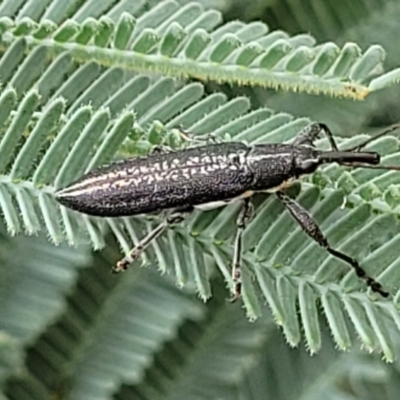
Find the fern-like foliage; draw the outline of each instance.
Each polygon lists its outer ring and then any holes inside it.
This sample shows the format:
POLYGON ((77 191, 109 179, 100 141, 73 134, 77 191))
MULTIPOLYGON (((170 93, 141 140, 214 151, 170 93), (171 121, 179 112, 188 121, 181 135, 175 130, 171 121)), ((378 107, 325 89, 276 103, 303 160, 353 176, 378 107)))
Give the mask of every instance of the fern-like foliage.
MULTIPOLYGON (((400 17, 400 3, 396 0, 389 1, 383 0, 369 0, 354 2, 348 2, 344 0, 332 1, 309 1, 305 3, 294 0, 281 1, 258 1, 259 10, 259 16, 272 27, 282 29, 293 34, 299 32, 311 32, 320 41, 330 40, 341 46, 348 42, 355 42, 362 48, 378 43, 384 48, 388 55, 384 63, 386 69, 396 68, 400 62, 400 58, 396 45, 392 38, 400 35, 400 26, 397 22, 400 17), (385 28, 382 30, 382 21, 385 21, 385 28)), ((255 105, 260 104, 268 104, 272 109, 285 110, 295 115, 308 115, 311 119, 324 121, 339 134, 348 136, 361 131, 397 122, 400 118, 398 103, 399 91, 397 85, 389 90, 383 90, 375 93, 363 102, 346 101, 328 96, 323 97, 310 95, 305 93, 295 94, 258 88, 252 88, 245 91, 255 105)), ((238 5, 229 4, 243 20, 245 11, 251 13, 257 8, 253 3, 250 10, 246 1, 237 0, 238 5)))
MULTIPOLYGON (((181 124, 196 133, 212 131, 217 134, 229 133, 232 139, 253 142, 283 142, 291 139, 308 121, 304 119, 293 120, 288 114, 275 114, 265 108, 247 113, 249 106, 247 99, 239 98, 228 101, 218 94, 201 98, 201 85, 195 83, 186 86, 169 96, 165 93, 158 104, 153 105, 154 111, 163 109, 165 125, 155 122, 147 131, 141 132, 134 128, 143 124, 139 114, 136 119, 128 109, 113 120, 108 109, 83 106, 62 118, 63 100, 54 100, 47 110, 35 113, 34 106, 39 97, 34 89, 22 99, 6 127, 0 147, 3 171, 10 170, 1 187, 5 220, 9 231, 14 234, 22 229, 30 233, 38 232, 43 224, 52 240, 57 243, 64 238, 72 244, 92 242, 94 249, 104 246, 104 232, 111 229, 125 252, 156 223, 143 217, 112 219, 86 217, 59 206, 52 197, 52 190, 74 180, 85 171, 110 160, 129 134, 139 138, 124 143, 127 152, 139 154, 162 140, 173 140, 173 134, 162 134, 168 125, 181 124), (168 114, 168 109, 175 110, 182 93, 187 100, 187 92, 198 93, 198 101, 176 117, 168 114), (28 116, 37 117, 26 140, 22 135, 28 123, 28 116), (49 136, 56 124, 60 132, 51 143, 43 139, 49 136), (19 136, 14 132, 20 127, 19 136)), ((341 348, 347 348, 350 343, 343 318, 343 314, 356 315, 352 301, 347 301, 350 291, 360 288, 353 272, 328 257, 301 232, 275 198, 270 197, 258 204, 256 217, 245 232, 245 250, 249 251, 246 259, 249 270, 244 275, 244 300, 249 317, 255 318, 262 314, 250 274, 255 274, 262 294, 269 302, 277 322, 282 325, 289 342, 295 345, 301 340, 295 303, 308 305, 321 296, 334 337, 341 348), (283 305, 280 298, 292 298, 283 305), (336 280, 340 285, 329 286, 336 280)), ((393 277, 398 226, 395 221, 398 173, 382 171, 345 171, 337 167, 331 167, 312 177, 300 195, 299 201, 312 211, 334 244, 364 261, 367 270, 395 293, 399 281, 393 277), (388 243, 393 246, 393 257, 385 249, 386 262, 379 256, 388 243), (339 208, 346 200, 354 209, 346 212, 339 208), (364 232, 371 232, 368 251, 364 232), (357 237, 364 237, 361 247, 357 237)), ((145 260, 149 263, 156 262, 161 270, 174 273, 179 284, 193 283, 204 300, 212 296, 207 266, 218 267, 227 280, 228 286, 232 284, 229 270, 237 207, 196 214, 188 224, 178 227, 154 243, 145 260)), ((307 308, 302 316, 310 349, 316 352, 320 346, 316 307, 312 313, 307 308)), ((378 344, 390 360, 393 356, 388 339, 380 344, 375 337, 364 333, 372 321, 352 319, 366 347, 371 349, 378 344)), ((398 161, 398 139, 387 137, 375 142, 374 149, 385 155, 384 160, 392 163, 398 161)), ((380 317, 379 307, 384 306, 392 317, 397 316, 396 303, 376 302, 356 291, 354 301, 364 309, 367 304, 380 317)), ((142 97, 153 101, 162 84, 170 82, 168 77, 147 85, 142 97)), ((3 98, 16 97, 14 89, 3 93, 3 98)), ((143 118, 147 123, 153 109, 147 107, 143 118)), ((347 143, 362 139, 357 136, 347 143)), ((143 77, 134 76, 134 82, 143 77)))
MULTIPOLYGON (((0 322, 0 352, 10 358, 0 360, 0 385, 8 399, 38 398, 94 399, 167 398, 252 398, 258 351, 268 343, 275 320, 290 346, 297 346, 304 336, 307 350, 316 353, 328 331, 339 350, 351 349, 355 334, 365 349, 381 353, 386 360, 394 360, 398 346, 393 338, 400 331, 399 300, 399 173, 328 166, 302 182, 289 193, 312 212, 333 246, 352 255, 393 294, 389 301, 369 292, 352 271, 309 240, 273 196, 259 195, 255 198, 256 215, 244 233, 243 306, 253 325, 242 314, 241 305, 224 304, 232 284, 230 273, 237 206, 196 213, 182 225, 173 227, 153 243, 141 260, 152 269, 139 269, 139 262, 121 277, 111 277, 109 267, 126 252, 161 219, 158 215, 111 219, 88 217, 63 208, 53 198, 54 190, 67 184, 93 168, 117 158, 146 154, 156 145, 184 146, 175 128, 180 124, 197 136, 212 132, 224 139, 254 143, 289 142, 310 120, 263 107, 254 108, 247 97, 228 97, 220 92, 206 93, 201 80, 257 85, 359 98, 398 80, 398 69, 382 73, 383 49, 375 44, 362 54, 358 45, 349 43, 340 48, 332 43, 318 45, 311 35, 290 36, 282 31, 269 32, 264 23, 222 22, 220 13, 194 2, 174 2, 89 1, 71 3, 60 1, 3 2, 0 6, 1 55, 0 69, 0 207, 4 222, 0 236, 4 249, 0 251, 2 280, 0 322), (200 81, 176 81, 174 77, 196 78, 200 81), (206 306, 196 301, 196 294, 204 300, 211 299, 206 306), (22 233, 35 234, 39 238, 17 235, 22 233), (90 254, 89 248, 103 251, 90 254), (218 363, 212 372, 207 366, 218 363)), ((397 136, 386 136, 368 146, 382 155, 383 163, 400 164, 400 148, 397 136)), ((359 135, 339 141, 342 148, 354 145, 367 136, 359 135)))
POLYGON ((268 32, 267 26, 258 22, 247 25, 238 21, 218 26, 221 22, 220 13, 214 10, 205 10, 197 3, 189 3, 182 7, 173 0, 165 0, 137 19, 127 12, 121 14, 116 22, 106 17, 96 20, 92 18, 65 21, 59 26, 50 21, 44 20, 38 24, 26 17, 14 22, 4 17, 0 22, 4 47, 17 46, 45 58, 44 53, 50 52, 49 56, 67 53, 78 63, 94 61, 101 65, 118 67, 139 72, 151 71, 173 77, 191 77, 199 79, 287 89, 317 93, 329 93, 333 95, 354 98, 363 98, 370 93, 399 80, 400 73, 398 69, 382 74, 382 63, 386 54, 381 46, 375 45, 363 52, 355 43, 348 43, 341 49, 333 43, 315 46, 315 39, 307 34, 291 37, 280 31, 268 32))

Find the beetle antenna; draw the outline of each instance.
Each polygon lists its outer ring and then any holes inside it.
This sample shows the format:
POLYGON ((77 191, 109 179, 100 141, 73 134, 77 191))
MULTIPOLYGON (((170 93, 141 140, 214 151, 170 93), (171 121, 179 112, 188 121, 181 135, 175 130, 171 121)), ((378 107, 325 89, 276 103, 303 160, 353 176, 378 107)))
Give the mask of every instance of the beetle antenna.
MULTIPOLYGON (((366 146, 377 139, 386 135, 400 128, 400 123, 391 126, 381 132, 379 132, 366 140, 364 142, 353 147, 345 150, 347 152, 359 152, 366 146)), ((346 165, 353 167, 357 167, 370 169, 391 170, 400 171, 400 166, 388 165, 381 164, 375 165, 370 164, 372 163, 357 162, 353 162, 346 165)), ((345 165, 347 163, 342 163, 345 165)))
POLYGON ((345 149, 345 151, 359 151, 369 144, 377 139, 386 135, 400 128, 400 123, 391 126, 381 132, 379 132, 366 140, 362 143, 355 146, 351 148, 345 149))
POLYGON ((388 165, 381 165, 383 164, 374 165, 360 162, 356 162, 346 163, 344 162, 340 164, 343 165, 355 168, 377 169, 380 170, 391 170, 400 171, 400 166, 388 165))

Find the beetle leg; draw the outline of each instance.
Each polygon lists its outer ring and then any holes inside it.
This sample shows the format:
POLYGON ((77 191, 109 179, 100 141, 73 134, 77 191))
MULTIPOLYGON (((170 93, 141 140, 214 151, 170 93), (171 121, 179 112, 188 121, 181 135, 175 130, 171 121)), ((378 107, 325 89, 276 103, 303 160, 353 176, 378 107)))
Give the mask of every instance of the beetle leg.
POLYGON ((303 145, 308 145, 314 147, 314 141, 319 138, 322 132, 324 132, 331 146, 331 150, 338 151, 338 147, 336 143, 332 133, 328 127, 328 126, 322 123, 313 123, 308 125, 299 132, 293 143, 294 146, 303 145))
POLYGON ((154 146, 153 146, 150 152, 150 154, 157 153, 157 154, 168 153, 174 150, 165 145, 156 145, 154 146))
POLYGON ((380 165, 382 164, 374 165, 364 163, 350 162, 348 163, 343 163, 342 165, 348 166, 354 168, 364 168, 371 169, 390 170, 394 170, 398 171, 400 170, 400 166, 388 165, 380 165))
POLYGON ((185 140, 189 142, 200 143, 217 143, 222 142, 222 139, 212 133, 210 133, 203 135, 197 135, 184 129, 183 126, 179 125, 175 127, 175 128, 179 130, 181 137, 185 140))
POLYGON ((233 294, 230 300, 232 302, 236 301, 240 297, 241 291, 241 268, 242 246, 242 238, 244 230, 251 218, 253 213, 253 206, 249 198, 245 198, 241 209, 236 222, 237 230, 234 245, 234 252, 232 270, 232 278, 234 283, 233 294))
POLYGON ((298 203, 282 192, 276 192, 277 196, 282 202, 286 208, 294 218, 300 225, 305 233, 306 233, 322 247, 326 249, 331 255, 343 261, 351 266, 355 271, 358 277, 364 279, 366 283, 372 290, 372 291, 380 293, 384 297, 388 297, 389 294, 382 288, 381 284, 368 275, 355 259, 339 251, 332 248, 329 244, 327 239, 309 213, 298 203))
POLYGON ((151 243, 154 240, 162 234, 170 225, 179 223, 183 221, 187 216, 188 212, 178 211, 175 210, 161 223, 148 233, 148 235, 141 239, 139 243, 122 259, 116 263, 111 272, 117 273, 126 270, 130 264, 136 260, 139 256, 151 243))

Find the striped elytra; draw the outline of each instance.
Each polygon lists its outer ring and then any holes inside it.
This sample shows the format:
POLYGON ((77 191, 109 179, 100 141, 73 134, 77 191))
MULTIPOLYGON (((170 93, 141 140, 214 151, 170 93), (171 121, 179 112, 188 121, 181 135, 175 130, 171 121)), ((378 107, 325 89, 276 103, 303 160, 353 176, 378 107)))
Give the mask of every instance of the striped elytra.
POLYGON ((145 157, 138 157, 112 163, 94 170, 85 175, 67 187, 56 192, 56 199, 65 206, 87 214, 101 216, 126 216, 147 213, 172 208, 188 208, 193 207, 210 208, 214 205, 223 205, 237 198, 249 196, 255 191, 266 191, 277 187, 294 177, 293 162, 293 147, 288 145, 262 145, 249 147, 244 144, 235 142, 216 144, 166 152, 155 152, 145 157))

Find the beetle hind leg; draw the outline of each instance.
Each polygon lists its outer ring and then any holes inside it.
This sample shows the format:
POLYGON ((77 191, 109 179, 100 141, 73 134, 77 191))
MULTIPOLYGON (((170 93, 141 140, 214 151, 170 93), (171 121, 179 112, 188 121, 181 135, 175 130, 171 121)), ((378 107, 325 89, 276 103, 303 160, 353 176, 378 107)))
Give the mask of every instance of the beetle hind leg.
POLYGON ((330 246, 327 239, 309 213, 297 202, 281 192, 276 192, 277 196, 282 202, 285 207, 296 221, 297 221, 305 233, 306 233, 322 247, 326 249, 331 255, 343 261, 352 267, 358 277, 363 279, 371 290, 378 293, 384 297, 388 297, 389 293, 384 290, 381 284, 371 277, 367 275, 366 271, 360 266, 357 260, 335 249, 330 246))

